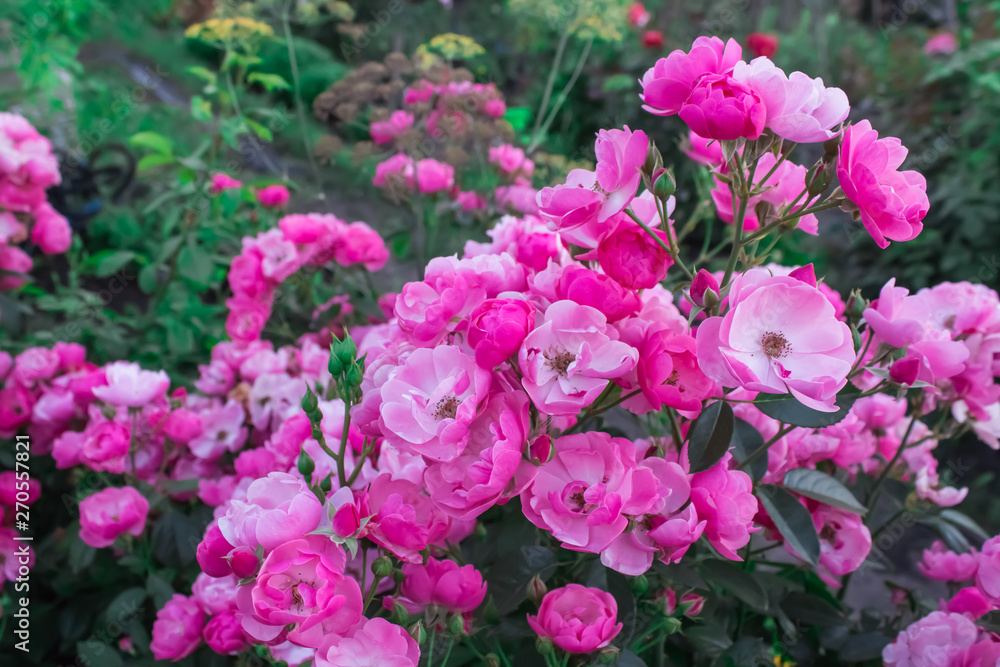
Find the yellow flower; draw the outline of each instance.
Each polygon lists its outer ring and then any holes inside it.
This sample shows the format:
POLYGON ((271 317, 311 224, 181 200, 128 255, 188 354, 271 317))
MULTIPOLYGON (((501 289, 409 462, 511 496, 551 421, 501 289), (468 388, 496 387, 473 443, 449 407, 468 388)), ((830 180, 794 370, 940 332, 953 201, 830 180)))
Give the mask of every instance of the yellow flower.
POLYGON ((508 8, 512 13, 529 15, 546 23, 553 28, 561 31, 565 28, 570 33, 582 39, 594 39, 606 41, 621 41, 626 24, 628 0, 508 0, 508 8))
POLYGON ((274 33, 272 28, 267 24, 242 15, 237 17, 220 19, 214 18, 201 23, 193 24, 185 31, 185 35, 190 38, 196 38, 206 42, 230 44, 235 43, 243 43, 273 37, 274 33))
POLYGON ((469 59, 486 53, 485 49, 469 37, 452 33, 445 33, 433 37, 429 42, 418 49, 419 54, 421 48, 426 52, 436 53, 449 60, 460 59, 469 59))

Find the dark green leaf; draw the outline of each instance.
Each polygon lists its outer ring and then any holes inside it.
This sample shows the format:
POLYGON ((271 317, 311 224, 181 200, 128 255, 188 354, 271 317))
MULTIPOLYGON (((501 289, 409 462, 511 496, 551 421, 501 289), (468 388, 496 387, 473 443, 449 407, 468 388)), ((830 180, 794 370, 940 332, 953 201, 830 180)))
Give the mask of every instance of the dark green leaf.
POLYGON ((108 645, 94 638, 89 639, 77 643, 77 653, 79 663, 88 667, 122 667, 124 664, 120 655, 112 648, 108 645))
POLYGON ((128 143, 133 147, 144 147, 149 148, 160 154, 168 155, 172 155, 172 146, 171 141, 166 137, 153 131, 144 131, 134 134, 128 138, 128 143))
POLYGON ((768 609, 767 595, 760 583, 755 579, 754 575, 727 561, 712 559, 704 562, 701 566, 702 575, 707 582, 725 589, 733 595, 755 609, 762 612, 768 609))
POLYGON ((182 567, 194 562, 196 548, 200 540, 202 531, 197 524, 184 514, 174 511, 168 511, 155 524, 152 534, 153 553, 160 562, 171 567, 182 567))
POLYGON ((719 461, 728 450, 733 437, 734 427, 734 413, 729 404, 722 401, 716 401, 705 408, 691 427, 688 445, 688 455, 690 463, 690 473, 696 473, 706 470, 719 461))
POLYGON ((211 255, 197 245, 189 244, 180 250, 177 266, 180 275, 202 286, 207 286, 211 278, 214 265, 211 255))
POLYGON ((822 626, 839 625, 847 622, 842 614, 831 604, 825 600, 816 596, 800 592, 790 592, 781 603, 781 608, 791 618, 799 622, 811 625, 822 626))
POLYGON ((867 510, 843 484, 832 477, 818 470, 801 468, 788 471, 784 477, 783 483, 786 488, 799 494, 837 508, 864 516, 867 510))
POLYGON ((165 603, 172 598, 175 592, 169 583, 158 574, 153 573, 149 575, 146 584, 146 591, 152 599, 157 609, 162 608, 165 603))
POLYGON ((622 650, 614 664, 617 667, 646 667, 646 663, 638 656, 630 651, 626 650, 622 650))
POLYGON ((726 656, 731 659, 735 667, 759 667, 761 664, 761 656, 770 656, 770 650, 763 640, 758 637, 744 637, 735 642, 726 652, 726 656))
POLYGON ((492 594, 499 613, 505 615, 513 611, 525 600, 529 581, 537 574, 545 581, 555 572, 557 564, 556 558, 552 551, 546 547, 525 544, 508 556, 500 560, 490 568, 488 578, 488 589, 492 594))
POLYGON ((90 268, 92 273, 99 277, 106 277, 110 276, 131 262, 135 256, 134 252, 126 250, 105 250, 97 253, 88 259, 85 265, 90 268))
POLYGON ((778 399, 759 398, 754 404, 763 413, 786 424, 810 428, 821 428, 838 423, 845 418, 858 395, 856 392, 843 392, 836 398, 836 404, 839 409, 835 412, 823 412, 807 407, 792 396, 778 399))
POLYGON ((146 599, 148 593, 144 587, 132 587, 121 591, 112 601, 104 611, 104 620, 106 624, 117 624, 126 627, 141 614, 142 604, 146 599))
POLYGON ((923 517, 919 519, 920 522, 929 526, 939 533, 950 549, 959 553, 966 553, 970 551, 971 546, 968 540, 962 532, 956 526, 940 517, 935 516, 933 517, 923 517))
MULTIPOLYGON (((732 445, 733 455, 737 462, 741 464, 757 451, 765 445, 764 439, 757 429, 743 419, 735 418, 732 445)), ((764 452, 752 461, 747 471, 756 482, 766 473, 768 465, 768 453, 764 452)))
POLYGON ((818 563, 820 552, 820 543, 811 515, 798 499, 785 489, 771 484, 762 484, 757 487, 755 493, 784 539, 800 557, 815 567, 818 563))
POLYGON ((963 513, 950 509, 941 510, 940 517, 946 521, 975 535, 984 540, 988 540, 991 536, 974 520, 963 513))
POLYGON ((871 632, 850 637, 845 643, 844 647, 839 653, 840 660, 848 662, 856 662, 879 659, 885 646, 889 644, 891 639, 880 632, 871 632))
POLYGON ((732 646, 732 642, 724 628, 714 625, 704 624, 684 630, 684 634, 694 645, 697 651, 707 657, 717 657, 722 655, 728 648, 732 646))

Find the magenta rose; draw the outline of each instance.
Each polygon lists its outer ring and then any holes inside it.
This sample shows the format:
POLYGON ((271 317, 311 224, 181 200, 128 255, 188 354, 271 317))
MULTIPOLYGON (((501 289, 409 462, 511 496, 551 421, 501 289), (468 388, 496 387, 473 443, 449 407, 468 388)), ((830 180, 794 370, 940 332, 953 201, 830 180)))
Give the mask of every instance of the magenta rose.
POLYGON ((80 538, 87 544, 96 548, 111 546, 118 536, 127 533, 137 537, 142 534, 149 509, 149 502, 133 487, 113 488, 105 489, 86 498, 80 504, 80 538))
POLYGON ((531 303, 520 299, 489 299, 480 304, 470 315, 468 338, 470 346, 474 348, 476 361, 480 367, 490 370, 508 359, 517 352, 526 335, 534 328, 535 308, 531 303))
POLYGON ((355 580, 344 575, 346 556, 342 548, 325 535, 309 535, 281 544, 266 557, 254 583, 240 588, 237 597, 238 609, 244 614, 243 627, 252 638, 265 643, 279 643, 284 639, 301 646, 318 648, 328 634, 343 634, 362 618, 363 604, 360 588, 355 580))
POLYGON ((428 607, 437 605, 453 613, 462 613, 471 612, 481 604, 485 597, 487 588, 481 573, 470 564, 461 567, 452 560, 440 560, 430 557, 426 564, 405 563, 402 567, 404 578, 401 588, 401 596, 393 599, 387 598, 384 603, 387 608, 391 608, 394 602, 399 602, 412 614, 418 614, 428 607))
POLYGON ((881 249, 887 247, 890 241, 907 241, 916 237, 922 229, 922 221, 929 209, 929 201, 926 192, 926 178, 916 171, 898 171, 908 152, 897 137, 880 138, 868 120, 864 120, 845 129, 837 169, 837 174, 845 196, 859 208, 861 219, 866 229, 881 249))
POLYGON ((204 640, 213 651, 222 655, 235 655, 249 646, 249 642, 242 626, 242 613, 235 611, 227 611, 213 617, 204 628, 203 633, 204 640))
POLYGON ((527 620, 532 629, 541 637, 550 639, 556 646, 570 653, 580 654, 588 653, 607 646, 619 633, 624 626, 617 621, 617 603, 611 594, 595 588, 590 588, 574 583, 547 593, 543 598, 537 616, 528 615, 527 620))
POLYGON ((150 647, 156 660, 168 660, 176 662, 190 655, 200 645, 202 638, 202 630, 205 623, 204 614, 197 603, 192 599, 180 594, 176 594, 158 612, 153 627, 150 647))
POLYGON ((695 39, 689 52, 675 50, 666 57, 659 60, 644 75, 641 81, 643 92, 640 97, 644 103, 645 110, 657 115, 670 115, 678 113, 701 78, 707 75, 729 73, 742 57, 742 48, 733 38, 724 44, 719 37, 702 36, 695 39))
POLYGON ((757 139, 763 131, 766 118, 766 109, 758 94, 748 86, 727 75, 711 75, 703 78, 693 90, 679 111, 680 118, 698 135, 717 140, 734 140, 740 138, 757 139))

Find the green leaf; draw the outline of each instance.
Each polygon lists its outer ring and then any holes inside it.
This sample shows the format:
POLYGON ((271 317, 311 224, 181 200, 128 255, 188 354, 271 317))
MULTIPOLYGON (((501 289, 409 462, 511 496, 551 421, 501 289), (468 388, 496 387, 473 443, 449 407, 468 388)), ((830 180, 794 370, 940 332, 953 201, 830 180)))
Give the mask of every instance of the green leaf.
POLYGON ((940 517, 944 520, 977 536, 984 540, 988 540, 991 536, 974 520, 963 513, 950 509, 941 510, 940 517))
POLYGON ((759 399, 753 403, 761 412, 783 423, 808 428, 821 428, 838 423, 844 419, 858 396, 857 392, 843 392, 836 398, 836 404, 839 409, 835 412, 824 412, 809 408, 793 397, 788 397, 777 399, 759 399))
POLYGON ((205 81, 210 85, 217 85, 217 74, 202 66, 190 66, 187 71, 205 81))
POLYGON ((797 555, 815 567, 818 563, 820 552, 819 538, 810 513, 797 498, 784 488, 769 484, 762 484, 757 487, 755 493, 784 539, 795 551, 797 555))
POLYGON ((544 581, 551 577, 557 566, 556 557, 550 549, 542 546, 525 544, 505 558, 501 559, 488 570, 488 589, 492 595, 498 611, 503 616, 513 611, 526 599, 527 585, 536 574, 544 581))
POLYGON ((733 595, 758 611, 766 612, 769 606, 766 592, 754 575, 727 561, 715 559, 705 560, 701 567, 702 575, 707 582, 727 590, 733 595))
POLYGON ((200 122, 209 122, 213 118, 211 101, 205 99, 199 96, 193 96, 191 100, 191 114, 194 119, 200 122))
POLYGON ((840 651, 838 656, 841 661, 850 662, 859 662, 869 660, 876 660, 881 658, 882 650, 891 642, 891 638, 880 632, 872 632, 851 636, 845 643, 845 647, 840 651))
POLYGON ((843 484, 827 474, 817 470, 800 468, 788 471, 784 476, 783 484, 788 490, 793 491, 801 495, 840 509, 862 515, 866 514, 867 510, 843 484))
POLYGON ((287 90, 291 88, 290 84, 282 77, 276 74, 271 74, 259 72, 252 72, 247 76, 247 81, 251 83, 258 83, 264 87, 269 93, 275 90, 287 90))
POLYGON ((622 650, 614 664, 617 667, 646 667, 646 663, 638 656, 629 650, 622 650))
POLYGON ((970 551, 971 547, 970 543, 961 530, 951 523, 938 516, 931 517, 922 517, 918 521, 934 529, 942 538, 951 550, 960 553, 966 553, 970 551))
POLYGON ((155 153, 153 154, 145 155, 139 160, 136 167, 138 171, 144 171, 160 165, 173 163, 175 161, 173 155, 165 154, 155 153))
POLYGON ((89 667, 122 667, 124 664, 120 655, 112 648, 107 644, 94 637, 77 643, 78 663, 89 667))
POLYGON ((148 264, 139 271, 138 276, 138 283, 140 288, 147 294, 154 292, 159 283, 158 278, 159 265, 155 264, 148 264))
POLYGON ((194 521, 182 513, 172 510, 165 513, 155 524, 152 533, 153 555, 162 563, 170 567, 183 567, 190 564, 194 561, 196 548, 201 539, 202 531, 194 521))
POLYGON ((220 126, 220 133, 227 145, 235 150, 239 150, 240 146, 238 137, 249 132, 248 128, 241 118, 235 117, 223 120, 220 126))
POLYGON ((128 138, 128 143, 133 147, 144 147, 149 148, 160 154, 168 155, 172 155, 172 143, 168 138, 158 133, 150 131, 144 131, 134 134, 128 138))
POLYGON ((93 274, 99 277, 107 277, 112 275, 125 266, 134 259, 135 255, 134 251, 124 250, 103 250, 88 258, 85 264, 93 274))
POLYGON ((119 592, 104 611, 104 621, 108 624, 117 624, 126 627, 140 616, 142 608, 142 603, 147 599, 147 590, 142 587, 132 587, 119 592))
POLYGON ((152 599, 157 609, 162 608, 165 603, 173 597, 174 591, 170 584, 158 574, 152 572, 147 579, 146 586, 146 590, 148 594, 152 599))
POLYGON ((847 621, 841 612, 829 602, 817 596, 801 592, 790 592, 780 604, 783 611, 791 618, 797 622, 824 627, 845 624, 847 621))
MULTIPOLYGON (((741 464, 766 444, 762 436, 758 430, 743 419, 736 418, 735 422, 731 447, 736 461, 741 464)), ((768 469, 768 453, 764 452, 752 461, 748 471, 754 481, 761 479, 768 469)))
POLYGON ((707 657, 719 657, 732 646, 732 641, 724 628, 714 624, 707 623, 684 630, 684 634, 694 645, 698 653, 707 657))
POLYGON ((505 113, 505 120, 510 123, 515 131, 521 131, 526 129, 530 120, 532 114, 530 109, 526 107, 508 107, 505 113))
POLYGON ((716 401, 705 408, 691 427, 688 445, 688 453, 691 473, 701 472, 709 468, 721 459, 728 450, 733 437, 734 427, 734 413, 729 404, 723 401, 716 401))
POLYGON ((270 130, 259 122, 246 118, 245 122, 252 132, 265 141, 272 142, 273 136, 270 130))
POLYGON ((632 75, 626 74, 619 74, 611 76, 604 80, 602 87, 603 92, 623 91, 632 88, 636 83, 636 79, 632 75))
POLYGON ((177 269, 180 275, 202 286, 208 286, 211 279, 214 263, 210 254, 197 245, 189 244, 181 249, 178 255, 177 269))

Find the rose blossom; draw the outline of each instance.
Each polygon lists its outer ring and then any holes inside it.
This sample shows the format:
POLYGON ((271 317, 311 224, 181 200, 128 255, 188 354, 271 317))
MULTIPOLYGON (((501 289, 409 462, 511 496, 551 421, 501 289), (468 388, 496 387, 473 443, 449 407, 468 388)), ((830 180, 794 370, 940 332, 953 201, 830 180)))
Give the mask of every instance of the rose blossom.
POLYGON ((100 400, 117 405, 132 407, 141 407, 164 395, 169 388, 170 380, 165 371, 145 371, 136 363, 120 361, 106 366, 107 385, 93 388, 93 394, 100 400))
MULTIPOLYGON (((597 249, 597 255, 602 270, 626 289, 646 289, 654 286, 664 278, 673 261, 669 253, 644 230, 628 217, 623 215, 618 217, 617 222, 602 239, 597 249)), ((667 232, 653 229, 653 233, 664 245, 668 244, 667 232)))
POLYGON ((491 374, 477 365, 475 361, 456 347, 443 345, 432 349, 422 348, 414 351, 402 366, 397 369, 381 387, 382 401, 380 413, 385 433, 389 439, 435 460, 446 461, 455 459, 463 450, 468 440, 468 429, 489 387, 491 374))
POLYGON ((839 181, 847 199, 858 206, 863 224, 880 248, 888 247, 890 241, 907 241, 916 237, 922 229, 922 221, 929 209, 925 177, 916 171, 897 171, 909 152, 896 137, 880 139, 868 120, 864 120, 845 129, 837 169, 839 181))
POLYGON ((315 654, 315 667, 370 667, 375 664, 384 667, 417 667, 420 660, 420 651, 417 642, 402 628, 382 618, 365 619, 364 624, 353 629, 347 637, 332 635, 326 638, 315 654))
POLYGON ((568 652, 577 654, 588 653, 607 646, 622 630, 623 625, 617 622, 617 603, 611 594, 596 588, 590 588, 572 583, 564 587, 548 592, 543 598, 537 615, 528 615, 527 619, 529 624, 539 637, 551 639, 556 646, 568 652))
POLYGON ((248 647, 249 643, 242 626, 242 613, 234 611, 226 611, 214 617, 208 622, 203 631, 203 637, 209 647, 215 652, 222 655, 235 655, 248 647))
POLYGON ((302 479, 291 474, 282 472, 272 472, 265 477, 256 480, 247 488, 246 501, 233 500, 226 514, 219 519, 219 528, 226 541, 235 546, 246 546, 253 550, 260 544, 267 552, 287 541, 301 537, 318 526, 322 516, 322 505, 302 479))
POLYGON ((691 499, 699 518, 706 521, 704 535, 720 554, 731 560, 742 560, 736 552, 749 542, 751 532, 757 530, 753 523, 758 507, 757 499, 752 494, 752 480, 747 474, 739 470, 729 470, 729 464, 733 454, 727 453, 720 461, 710 468, 691 477, 691 499))
POLYGON ((978 559, 978 569, 975 576, 976 585, 995 603, 1000 603, 1000 535, 987 540, 984 544, 978 559))
POLYGON ((979 565, 979 553, 974 550, 969 553, 956 553, 948 550, 942 541, 938 540, 932 544, 931 548, 923 550, 922 559, 918 564, 919 571, 926 577, 939 581, 951 581, 960 582, 972 580, 976 575, 979 565))
POLYGON ((289 200, 289 191, 284 185, 270 185, 257 191, 257 197, 260 204, 267 208, 276 208, 284 206, 289 200))
POLYGON ((369 130, 372 138, 375 144, 384 144, 390 142, 404 133, 414 124, 414 115, 404 110, 397 110, 392 113, 388 120, 371 123, 369 130))
POLYGON ((414 168, 417 185, 421 193, 429 194, 449 189, 454 185, 454 168, 450 165, 431 158, 427 158, 415 163, 414 168))
POLYGON ((820 411, 833 412, 837 410, 834 400, 838 391, 846 385, 848 373, 855 359, 852 335, 847 325, 836 318, 833 305, 816 287, 794 277, 771 276, 767 269, 757 267, 736 278, 730 286, 728 310, 724 316, 708 318, 699 327, 697 333, 697 353, 699 364, 707 376, 726 387, 741 387, 754 391, 770 393, 790 393, 807 406, 820 411))
POLYGON ((343 634, 362 618, 362 595, 358 583, 352 578, 345 576, 346 556, 342 548, 325 535, 308 535, 284 543, 273 550, 264 561, 254 583, 238 590, 237 603, 243 616, 243 627, 250 636, 261 642, 272 643, 285 638, 297 645, 318 648, 328 634, 343 634))
POLYGON ((430 557, 425 564, 406 563, 402 565, 403 581, 400 589, 401 597, 391 599, 387 597, 384 603, 387 608, 391 609, 393 602, 399 602, 412 614, 417 614, 430 606, 437 605, 452 613, 467 613, 477 608, 484 600, 487 590, 481 573, 471 564, 460 567, 457 563, 451 560, 440 560, 430 557))
POLYGON ((702 36, 695 39, 689 53, 677 49, 659 60, 644 75, 641 81, 643 92, 640 97, 644 103, 644 110, 657 115, 670 115, 678 113, 701 78, 706 75, 721 74, 732 70, 735 64, 741 60, 742 50, 739 44, 732 39, 725 43, 717 37, 702 36))
POLYGON ((142 534, 149 509, 149 502, 134 488, 129 486, 120 488, 113 487, 102 490, 80 501, 80 538, 87 544, 96 548, 111 546, 118 536, 127 533, 137 537, 142 534))
POLYGON ((705 76, 699 82, 677 113, 693 132, 704 137, 719 140, 734 140, 740 138, 757 139, 763 131, 767 115, 766 109, 760 97, 752 88, 730 76, 722 74, 705 76))
POLYGON ((886 667, 941 667, 953 665, 964 656, 965 651, 976 642, 979 632, 975 624, 963 615, 936 611, 909 626, 898 635, 894 642, 885 647, 882 654, 886 667))
POLYGON ((368 508, 363 515, 372 517, 362 534, 391 552, 405 562, 424 562, 420 552, 446 535, 449 527, 449 522, 417 485, 405 479, 392 479, 388 473, 383 473, 372 482, 362 499, 363 506, 368 508))
POLYGON ((481 303, 469 316, 468 343, 475 351, 476 362, 482 368, 491 370, 511 357, 520 347, 526 335, 535 327, 535 307, 527 301, 519 299, 490 299, 481 303))
POLYGON ((156 660, 168 660, 176 662, 190 655, 200 645, 202 638, 202 630, 205 623, 204 615, 195 601, 181 594, 176 594, 158 611, 153 627, 150 647, 156 660))
POLYGON ((595 400, 606 387, 610 380, 621 376, 634 367, 638 357, 637 350, 617 340, 617 332, 608 326, 605 316, 596 309, 565 300, 551 304, 545 312, 541 324, 525 338, 518 356, 524 387, 538 409, 545 414, 556 415, 575 414, 595 400))

